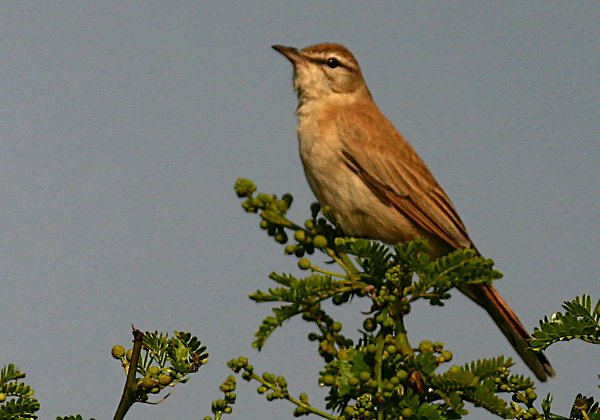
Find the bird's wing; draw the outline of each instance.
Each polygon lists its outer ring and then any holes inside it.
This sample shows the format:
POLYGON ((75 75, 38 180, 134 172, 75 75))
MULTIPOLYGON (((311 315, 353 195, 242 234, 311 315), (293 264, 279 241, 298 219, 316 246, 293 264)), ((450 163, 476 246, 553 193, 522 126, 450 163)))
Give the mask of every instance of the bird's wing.
POLYGON ((353 112, 351 116, 343 113, 337 115, 336 123, 342 146, 342 152, 345 162, 352 171, 357 174, 375 195, 388 205, 393 207, 426 231, 438 237, 455 249, 472 246, 465 227, 454 206, 419 156, 381 113, 384 123, 378 118, 372 118, 369 113, 353 112))

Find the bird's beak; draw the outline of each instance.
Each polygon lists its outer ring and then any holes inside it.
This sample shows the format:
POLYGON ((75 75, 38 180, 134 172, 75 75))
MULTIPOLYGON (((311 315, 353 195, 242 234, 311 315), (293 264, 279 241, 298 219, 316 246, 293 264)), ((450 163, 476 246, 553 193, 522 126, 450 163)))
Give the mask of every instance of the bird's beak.
POLYGON ((296 48, 279 45, 274 45, 271 47, 283 55, 295 65, 296 64, 307 60, 300 53, 296 48))

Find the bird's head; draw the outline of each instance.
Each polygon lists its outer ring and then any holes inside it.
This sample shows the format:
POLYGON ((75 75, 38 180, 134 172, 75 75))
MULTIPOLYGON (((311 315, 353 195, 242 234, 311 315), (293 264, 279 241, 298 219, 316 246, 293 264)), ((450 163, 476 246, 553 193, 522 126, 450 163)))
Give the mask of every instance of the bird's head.
POLYGON ((286 57, 294 65, 294 86, 297 92, 301 104, 309 101, 338 99, 351 101, 370 94, 363 78, 359 64, 351 52, 345 47, 338 44, 324 43, 310 46, 301 50, 280 45, 273 45, 274 49, 286 57))

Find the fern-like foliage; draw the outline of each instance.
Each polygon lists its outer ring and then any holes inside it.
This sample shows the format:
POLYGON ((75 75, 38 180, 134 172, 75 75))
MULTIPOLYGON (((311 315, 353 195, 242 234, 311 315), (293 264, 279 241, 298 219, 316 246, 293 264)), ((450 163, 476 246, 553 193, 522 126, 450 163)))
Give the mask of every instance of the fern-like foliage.
POLYGON ((600 299, 593 305, 591 296, 584 295, 567 302, 563 303, 564 313, 560 312, 553 314, 550 318, 546 317, 540 322, 540 326, 535 328, 530 344, 532 348, 537 351, 542 351, 550 345, 559 341, 566 341, 577 339, 594 344, 600 344, 600 299))
POLYGON ((18 420, 37 419, 36 413, 40 407, 39 401, 33 397, 34 391, 30 386, 19 381, 27 376, 15 365, 9 364, 4 366, 0 372, 0 420, 18 420))
MULTIPOLYGON (((494 268, 494 263, 471 249, 458 249, 438 259, 428 255, 428 242, 418 239, 391 247, 376 241, 344 237, 336 227, 330 210, 313 203, 310 217, 301 225, 288 219, 287 214, 293 200, 291 196, 259 193, 252 181, 240 179, 236 182, 236 191, 246 212, 260 214, 259 226, 278 242, 285 245, 285 254, 297 258, 300 270, 311 270, 305 278, 289 274, 271 273, 269 277, 276 285, 271 288, 254 292, 250 298, 259 303, 276 303, 271 314, 263 319, 252 346, 261 349, 271 335, 288 320, 299 315, 317 328, 307 338, 318 343, 318 351, 325 363, 320 373, 320 384, 329 391, 325 400, 328 413, 310 405, 304 393, 297 400, 288 393, 286 379, 271 373, 257 374, 244 356, 228 364, 236 374, 243 369, 242 378, 260 382, 257 391, 269 400, 287 399, 296 405, 294 416, 315 414, 328 419, 459 419, 467 414, 467 402, 503 418, 565 420, 550 411, 551 397, 544 400, 541 413, 533 406, 537 398, 532 379, 511 373, 512 360, 501 356, 443 369, 444 364, 452 360, 452 352, 443 349, 443 343, 424 340, 415 348, 410 345, 404 319, 411 313, 413 303, 419 299, 441 306, 455 288, 478 284, 487 284, 501 278, 502 274, 494 268), (342 325, 323 309, 328 299, 337 306, 353 299, 362 299, 369 303, 356 342, 341 333, 342 325)), ((600 302, 593 305, 590 297, 585 296, 564 304, 565 311, 541 322, 531 343, 534 349, 541 351, 554 342, 577 338, 592 343, 600 343, 600 302)), ((592 398, 579 397, 573 405, 572 419, 599 420, 598 405, 592 398)))

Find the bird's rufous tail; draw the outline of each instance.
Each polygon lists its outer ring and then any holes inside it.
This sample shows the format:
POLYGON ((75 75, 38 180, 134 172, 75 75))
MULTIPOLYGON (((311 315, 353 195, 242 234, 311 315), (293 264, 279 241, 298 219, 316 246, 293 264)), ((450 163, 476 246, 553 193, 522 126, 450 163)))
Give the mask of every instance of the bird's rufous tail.
POLYGON ((497 325, 526 364, 540 381, 545 381, 550 377, 555 376, 555 372, 547 358, 540 352, 534 352, 528 348, 528 341, 531 337, 517 316, 495 288, 491 285, 466 285, 459 288, 462 292, 487 311, 497 325))

